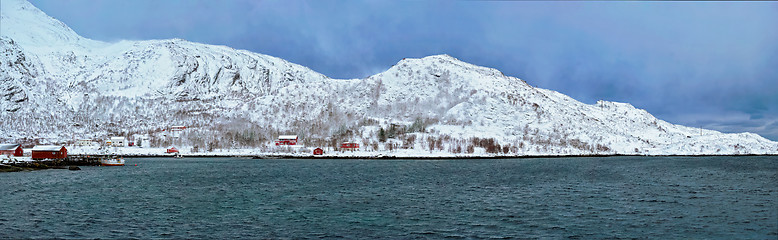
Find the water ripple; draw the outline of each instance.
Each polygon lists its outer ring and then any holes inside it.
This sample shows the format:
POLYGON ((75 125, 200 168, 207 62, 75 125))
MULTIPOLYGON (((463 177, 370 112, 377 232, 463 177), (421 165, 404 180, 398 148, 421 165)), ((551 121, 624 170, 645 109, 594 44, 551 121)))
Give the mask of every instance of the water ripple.
POLYGON ((572 239, 625 238, 743 238, 771 239, 778 235, 778 187, 773 183, 778 177, 778 159, 771 157, 648 158, 644 157, 612 157, 608 158, 583 158, 414 161, 195 159, 128 159, 128 167, 85 167, 79 172, 53 170, 0 174, 0 194, 6 207, 0 209, 0 238, 120 238, 124 239, 175 238, 199 239, 216 238, 271 238, 275 239, 330 238, 362 239, 371 238, 440 238, 461 239, 484 238, 568 238, 572 239))

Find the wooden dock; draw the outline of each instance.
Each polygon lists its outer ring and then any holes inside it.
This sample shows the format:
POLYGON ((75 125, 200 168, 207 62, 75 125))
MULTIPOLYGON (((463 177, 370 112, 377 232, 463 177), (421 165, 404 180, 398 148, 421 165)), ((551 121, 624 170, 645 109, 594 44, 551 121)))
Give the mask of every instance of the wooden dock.
POLYGON ((105 157, 106 156, 92 155, 72 155, 67 157, 64 161, 65 162, 70 163, 65 165, 68 165, 89 166, 101 165, 100 159, 105 157))

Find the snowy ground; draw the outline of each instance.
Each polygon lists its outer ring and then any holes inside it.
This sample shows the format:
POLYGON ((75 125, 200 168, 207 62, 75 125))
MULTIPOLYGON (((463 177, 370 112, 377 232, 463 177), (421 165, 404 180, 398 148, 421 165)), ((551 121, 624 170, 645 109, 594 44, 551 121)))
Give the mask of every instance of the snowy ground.
POLYGON ((32 162, 33 160, 29 157, 16 157, 4 155, 0 155, 0 164, 9 164, 21 162, 32 162))
MULTIPOLYGON (((370 151, 366 150, 350 151, 334 151, 330 148, 325 148, 323 157, 396 157, 411 158, 416 157, 421 158, 452 157, 486 157, 511 156, 499 154, 487 154, 483 148, 477 148, 474 154, 454 154, 449 152, 420 150, 418 149, 398 149, 391 151, 370 151)), ((193 152, 191 147, 187 147, 177 148, 181 156, 287 156, 300 157, 313 156, 312 152, 314 148, 301 146, 280 151, 262 151, 258 149, 216 149, 211 152, 203 151, 193 152)), ((68 154, 73 155, 95 155, 116 154, 126 156, 173 156, 176 154, 170 153, 166 153, 166 148, 115 147, 104 149, 96 147, 68 146, 68 154)), ((535 155, 551 155, 549 154, 532 154, 535 155)))
MULTIPOLYGON (((476 148, 473 154, 464 153, 456 154, 445 151, 432 151, 417 149, 397 149, 390 151, 385 150, 373 151, 368 150, 348 151, 334 151, 330 148, 324 148, 324 154, 319 157, 330 158, 335 158, 339 157, 350 158, 379 158, 383 157, 392 158, 471 158, 494 157, 523 157, 546 156, 560 156, 560 154, 535 152, 530 152, 515 154, 496 154, 486 153, 485 149, 481 148, 476 148)), ((232 157, 236 156, 243 157, 315 157, 312 153, 314 148, 306 147, 297 147, 292 150, 276 151, 264 151, 257 149, 216 149, 211 152, 203 151, 193 152, 191 147, 183 147, 179 149, 179 155, 186 157, 232 157)), ((68 155, 98 155, 115 154, 125 156, 135 156, 140 157, 145 156, 154 157, 175 156, 176 154, 170 153, 166 153, 166 148, 119 147, 107 149, 101 149, 97 147, 86 147, 68 146, 68 155)), ((579 154, 562 154, 562 156, 591 156, 591 154, 581 153, 579 154)), ((651 156, 673 155, 677 154, 661 154, 652 153, 651 156)), ((721 155, 713 152, 705 155, 721 155)))

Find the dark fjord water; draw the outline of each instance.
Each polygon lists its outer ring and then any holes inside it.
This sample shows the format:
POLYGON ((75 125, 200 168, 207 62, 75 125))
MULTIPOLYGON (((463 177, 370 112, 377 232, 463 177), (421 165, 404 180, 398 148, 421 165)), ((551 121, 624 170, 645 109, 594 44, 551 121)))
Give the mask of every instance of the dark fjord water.
POLYGON ((127 167, 82 167, 82 171, 52 170, 0 174, 0 238, 359 238, 584 238, 741 238, 778 239, 778 157, 609 157, 601 158, 508 159, 472 160, 262 160, 213 158, 193 159, 127 159, 127 167))

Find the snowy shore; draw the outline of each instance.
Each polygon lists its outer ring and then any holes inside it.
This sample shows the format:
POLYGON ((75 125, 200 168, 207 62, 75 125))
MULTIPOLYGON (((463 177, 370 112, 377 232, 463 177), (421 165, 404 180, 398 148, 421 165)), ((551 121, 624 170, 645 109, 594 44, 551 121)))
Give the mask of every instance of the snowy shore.
POLYGON ((560 154, 535 152, 522 154, 497 154, 487 153, 482 149, 478 149, 472 154, 454 154, 449 152, 417 150, 413 149, 401 149, 390 151, 334 151, 326 148, 323 155, 312 155, 312 149, 301 147, 292 152, 270 152, 257 149, 215 149, 210 152, 194 152, 189 148, 179 149, 180 153, 166 153, 166 148, 140 148, 136 147, 112 148, 106 151, 95 147, 76 147, 70 146, 68 155, 120 155, 126 157, 173 157, 177 155, 184 157, 226 157, 271 158, 313 158, 336 159, 471 159, 494 158, 540 158, 563 157, 597 157, 620 156, 754 156, 758 155, 769 156, 778 156, 774 154, 691 154, 588 154, 584 153, 576 154, 560 154))

